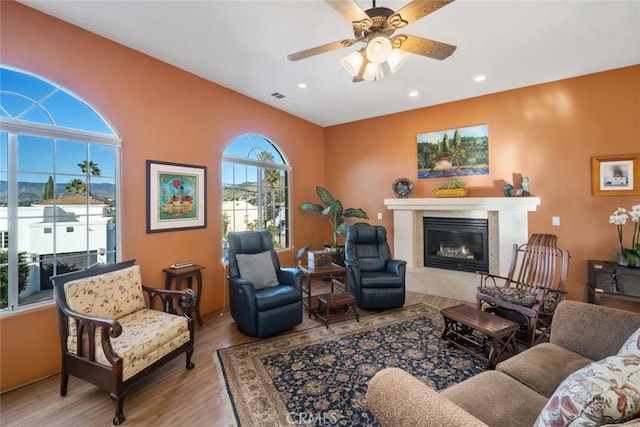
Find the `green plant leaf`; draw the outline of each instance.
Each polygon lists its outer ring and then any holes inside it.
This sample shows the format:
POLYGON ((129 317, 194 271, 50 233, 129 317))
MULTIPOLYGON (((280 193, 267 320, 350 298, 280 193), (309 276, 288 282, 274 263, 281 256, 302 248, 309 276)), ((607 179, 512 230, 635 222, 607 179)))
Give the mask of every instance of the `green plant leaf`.
POLYGON ((454 178, 452 178, 444 183, 438 188, 443 189, 449 189, 460 188, 464 188, 464 183, 458 179, 454 178))
POLYGON ((301 248, 297 250, 294 256, 294 261, 296 261, 297 262, 309 249, 311 245, 308 244, 301 248))
POLYGON ((639 258, 634 254, 630 252, 625 252, 624 255, 627 262, 627 266, 630 267, 634 267, 638 266, 639 258))
POLYGON ((323 213, 323 207, 317 204, 313 203, 306 202, 301 204, 300 207, 302 210, 310 212, 323 213))
POLYGON ((334 204, 334 214, 336 221, 338 224, 343 222, 342 218, 343 214, 343 206, 340 200, 336 200, 334 204))
POLYGON ((336 203, 334 198, 328 190, 322 187, 318 186, 316 188, 316 192, 321 201, 327 206, 332 206, 336 203))
POLYGON ((348 228, 348 224, 344 222, 340 224, 340 225, 337 229, 337 234, 341 235, 346 237, 346 235, 348 228))
POLYGON ((354 218, 369 219, 365 211, 359 208, 347 208, 343 213, 344 216, 350 218, 354 218))

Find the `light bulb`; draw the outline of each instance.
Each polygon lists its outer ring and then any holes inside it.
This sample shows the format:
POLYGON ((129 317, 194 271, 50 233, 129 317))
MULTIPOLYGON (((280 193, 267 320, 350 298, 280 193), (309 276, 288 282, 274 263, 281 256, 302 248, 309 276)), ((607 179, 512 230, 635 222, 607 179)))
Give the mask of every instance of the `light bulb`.
POLYGON ((366 53, 367 59, 371 62, 375 64, 381 64, 386 61, 389 57, 391 53, 392 49, 391 41, 387 37, 383 36, 377 36, 370 40, 367 45, 366 49, 366 53))
POLYGON ((381 80, 384 76, 383 70, 381 65, 370 62, 365 66, 365 71, 363 75, 363 79, 369 81, 374 81, 381 80))
POLYGON ((362 55, 359 51, 355 51, 342 58, 341 57, 341 62, 346 71, 351 75, 355 77, 358 73, 364 59, 362 55))
POLYGON ((391 72, 394 73, 400 69, 408 59, 410 55, 409 53, 399 49, 393 49, 387 61, 391 72))

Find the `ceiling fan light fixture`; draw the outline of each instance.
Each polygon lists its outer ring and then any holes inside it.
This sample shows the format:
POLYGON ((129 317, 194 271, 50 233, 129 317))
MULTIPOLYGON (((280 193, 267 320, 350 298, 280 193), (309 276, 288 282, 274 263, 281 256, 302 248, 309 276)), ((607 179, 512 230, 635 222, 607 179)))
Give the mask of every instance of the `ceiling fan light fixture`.
POLYGON ((387 61, 391 72, 394 73, 400 69, 404 65, 408 59, 410 55, 409 53, 397 48, 392 50, 389 57, 387 61))
POLYGON ((392 45, 390 40, 386 36, 380 35, 370 39, 366 47, 366 55, 370 62, 377 64, 381 64, 385 62, 390 57, 392 50, 392 45))
POLYGON ((371 81, 377 81, 383 79, 384 75, 381 64, 378 64, 370 62, 366 65, 364 73, 362 77, 364 80, 371 81))
POLYGON ((362 55, 359 51, 355 51, 341 58, 341 62, 346 71, 351 75, 355 77, 358 73, 364 59, 362 55))

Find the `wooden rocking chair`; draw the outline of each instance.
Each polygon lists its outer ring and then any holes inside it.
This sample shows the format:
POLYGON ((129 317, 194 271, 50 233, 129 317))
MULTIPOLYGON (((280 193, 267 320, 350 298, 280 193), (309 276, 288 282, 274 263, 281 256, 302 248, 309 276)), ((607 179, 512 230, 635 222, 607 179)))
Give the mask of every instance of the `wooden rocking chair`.
POLYGON ((514 244, 512 258, 508 276, 504 277, 485 273, 478 273, 479 285, 477 289, 477 307, 518 322, 526 332, 524 342, 529 347, 548 338, 552 319, 555 308, 565 295, 564 286, 567 276, 570 257, 568 251, 560 250, 556 245, 558 236, 547 234, 533 234, 527 243, 522 245, 514 244))

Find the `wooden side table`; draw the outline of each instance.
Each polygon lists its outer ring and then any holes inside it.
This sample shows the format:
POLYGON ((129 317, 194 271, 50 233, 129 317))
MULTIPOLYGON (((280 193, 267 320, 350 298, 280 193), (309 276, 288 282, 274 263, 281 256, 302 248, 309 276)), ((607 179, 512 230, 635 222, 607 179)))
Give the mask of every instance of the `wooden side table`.
POLYGON ((166 274, 165 288, 170 290, 175 282, 175 289, 177 290, 181 289, 182 281, 187 280, 187 287, 193 289, 193 281, 197 285, 195 305, 196 319, 199 325, 202 326, 203 322, 200 313, 200 303, 202 288, 202 279, 201 270, 206 267, 196 264, 182 268, 164 268, 163 270, 166 274))
POLYGON ((314 277, 322 277, 329 276, 331 280, 331 293, 334 293, 334 284, 342 285, 343 283, 336 280, 337 277, 343 277, 344 283, 345 293, 348 293, 347 276, 346 268, 334 263, 333 263, 328 266, 311 268, 305 265, 299 265, 298 267, 304 274, 306 283, 303 286, 303 294, 306 293, 307 299, 303 298, 303 303, 308 309, 309 318, 318 311, 318 301, 317 296, 312 295, 312 283, 314 277))
POLYGON ((319 307, 316 316, 320 319, 324 321, 327 329, 331 322, 355 317, 359 323, 359 314, 355 306, 356 301, 354 297, 347 293, 326 293, 318 296, 319 307))

